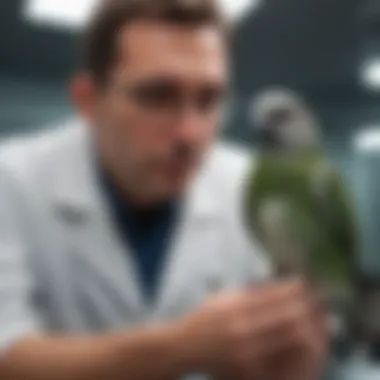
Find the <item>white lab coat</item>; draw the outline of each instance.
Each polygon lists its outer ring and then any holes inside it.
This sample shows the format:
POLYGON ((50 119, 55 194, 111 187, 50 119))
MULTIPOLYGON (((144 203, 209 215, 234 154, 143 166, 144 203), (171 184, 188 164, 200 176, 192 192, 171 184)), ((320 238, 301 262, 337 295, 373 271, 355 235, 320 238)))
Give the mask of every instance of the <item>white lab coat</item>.
POLYGON ((186 199, 185 212, 166 264, 156 302, 150 306, 144 302, 131 255, 116 234, 113 221, 96 180, 88 135, 80 122, 73 122, 64 127, 29 139, 4 144, 0 152, 0 346, 6 347, 25 334, 38 330, 70 333, 107 331, 149 321, 159 321, 177 318, 195 308, 213 292, 231 289, 265 277, 270 272, 266 261, 253 241, 248 238, 242 225, 241 200, 243 179, 249 164, 248 157, 242 150, 218 144, 213 149, 192 186, 186 199))

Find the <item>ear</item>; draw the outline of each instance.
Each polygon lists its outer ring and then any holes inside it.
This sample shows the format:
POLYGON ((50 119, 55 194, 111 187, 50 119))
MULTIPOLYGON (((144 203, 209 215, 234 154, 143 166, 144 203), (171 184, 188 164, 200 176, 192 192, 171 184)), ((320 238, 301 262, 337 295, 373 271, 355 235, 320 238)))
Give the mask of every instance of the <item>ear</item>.
POLYGON ((95 107, 97 99, 97 89, 96 84, 92 78, 86 73, 83 72, 76 75, 72 80, 69 87, 70 91, 70 96, 73 103, 78 113, 82 117, 91 124, 94 120, 95 107))

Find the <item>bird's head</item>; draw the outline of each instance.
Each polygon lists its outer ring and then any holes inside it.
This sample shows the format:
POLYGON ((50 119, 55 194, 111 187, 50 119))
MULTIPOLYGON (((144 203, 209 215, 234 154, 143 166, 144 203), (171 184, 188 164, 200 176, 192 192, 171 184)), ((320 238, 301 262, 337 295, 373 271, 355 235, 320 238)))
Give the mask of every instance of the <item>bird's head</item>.
POLYGON ((319 128, 314 117, 304 101, 291 91, 279 89, 271 89, 262 93, 252 102, 251 113, 251 117, 260 146, 263 150, 298 151, 317 148, 320 144, 319 128))

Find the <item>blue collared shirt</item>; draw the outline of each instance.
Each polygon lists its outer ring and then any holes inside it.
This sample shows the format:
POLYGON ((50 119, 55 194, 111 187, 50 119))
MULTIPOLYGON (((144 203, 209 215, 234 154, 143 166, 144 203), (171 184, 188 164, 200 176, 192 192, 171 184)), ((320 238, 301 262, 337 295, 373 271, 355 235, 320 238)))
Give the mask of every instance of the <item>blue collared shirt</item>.
POLYGON ((126 247, 130 247, 133 253, 140 280, 146 295, 148 299, 152 299, 156 294, 157 287, 160 280, 161 271, 166 259, 166 254, 170 247, 170 244, 174 235, 179 209, 178 202, 173 201, 158 205, 148 210, 141 210, 137 209, 127 202, 113 182, 104 171, 101 174, 101 182, 119 233, 126 247))

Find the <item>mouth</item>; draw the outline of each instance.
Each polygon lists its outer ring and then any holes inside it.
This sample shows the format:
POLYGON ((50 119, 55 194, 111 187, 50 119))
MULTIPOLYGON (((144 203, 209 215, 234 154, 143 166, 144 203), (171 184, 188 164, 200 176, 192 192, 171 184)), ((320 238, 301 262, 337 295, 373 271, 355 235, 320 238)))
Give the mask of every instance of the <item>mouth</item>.
POLYGON ((176 157, 166 162, 163 166, 163 171, 168 177, 175 178, 182 178, 188 176, 197 166, 196 160, 187 158, 180 158, 176 157))
POLYGON ((181 159, 182 160, 174 160, 169 163, 166 167, 168 171, 169 172, 175 174, 185 174, 190 171, 194 164, 193 162, 189 160, 185 160, 181 159))

